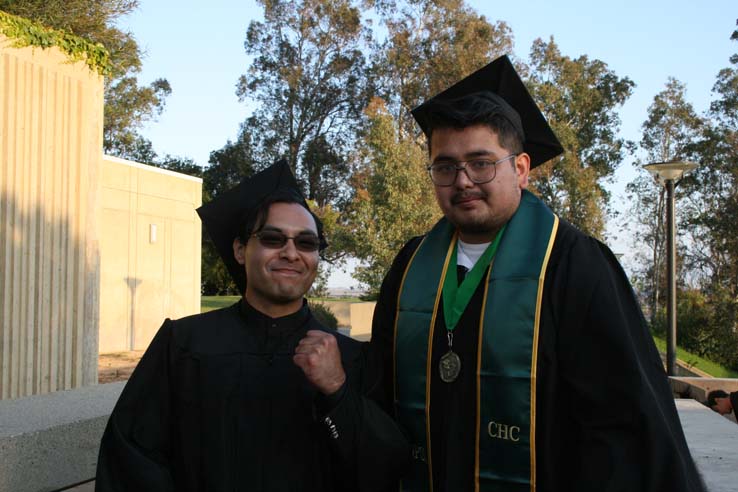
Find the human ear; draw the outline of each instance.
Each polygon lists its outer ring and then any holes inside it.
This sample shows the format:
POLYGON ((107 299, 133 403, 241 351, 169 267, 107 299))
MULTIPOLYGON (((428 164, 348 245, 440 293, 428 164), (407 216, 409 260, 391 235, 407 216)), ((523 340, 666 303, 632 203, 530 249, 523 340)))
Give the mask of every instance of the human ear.
POLYGON ((515 169, 518 179, 518 184, 520 189, 526 189, 528 185, 528 181, 530 170, 530 157, 527 153, 523 152, 515 158, 515 169))
POLYGON ((245 261, 245 246, 238 237, 233 242, 233 249, 234 257, 239 264, 244 265, 245 261))

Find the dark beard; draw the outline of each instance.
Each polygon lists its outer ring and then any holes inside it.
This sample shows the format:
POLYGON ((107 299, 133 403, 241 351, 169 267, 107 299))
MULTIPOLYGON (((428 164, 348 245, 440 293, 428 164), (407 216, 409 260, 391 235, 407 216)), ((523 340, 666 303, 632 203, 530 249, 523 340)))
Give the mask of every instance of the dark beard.
POLYGON ((460 224, 454 224, 462 234, 475 235, 487 235, 494 237, 503 224, 497 224, 496 222, 488 221, 483 222, 479 222, 460 224))

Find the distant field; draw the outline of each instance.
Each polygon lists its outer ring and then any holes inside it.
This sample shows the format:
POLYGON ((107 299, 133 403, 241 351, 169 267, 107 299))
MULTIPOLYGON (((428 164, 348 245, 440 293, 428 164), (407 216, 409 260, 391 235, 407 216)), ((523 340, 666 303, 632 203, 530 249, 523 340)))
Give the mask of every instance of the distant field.
POLYGON ((366 302, 357 297, 328 297, 324 298, 309 298, 309 301, 314 302, 330 301, 347 302, 353 303, 362 302, 366 302))
MULTIPOLYGON (((691 353, 677 346, 677 358, 688 364, 701 370, 717 378, 738 378, 738 372, 732 370, 714 362, 691 353)), ((659 351, 665 354, 666 350, 666 342, 664 339, 654 336, 654 341, 659 351)))

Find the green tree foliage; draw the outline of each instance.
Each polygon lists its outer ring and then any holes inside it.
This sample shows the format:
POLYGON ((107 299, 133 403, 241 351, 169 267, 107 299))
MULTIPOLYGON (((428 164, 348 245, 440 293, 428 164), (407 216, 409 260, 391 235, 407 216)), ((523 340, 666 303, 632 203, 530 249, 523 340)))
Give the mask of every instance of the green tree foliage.
POLYGON ((167 155, 164 158, 156 162, 156 165, 161 168, 195 177, 203 178, 203 168, 199 165, 191 158, 167 155))
POLYGON ((270 163, 280 157, 286 157, 293 171, 306 185, 307 195, 321 206, 345 193, 346 152, 352 142, 356 124, 366 103, 365 88, 365 61, 361 49, 366 38, 359 7, 352 0, 259 0, 264 12, 263 22, 251 21, 245 43, 246 52, 254 57, 252 64, 237 84, 237 94, 241 100, 250 99, 259 105, 245 124, 256 138, 258 157, 262 163, 270 163))
POLYGON ((602 60, 590 59, 585 55, 574 59, 562 54, 552 38, 547 42, 537 38, 530 51, 531 64, 528 85, 565 149, 565 154, 536 169, 531 178, 532 187, 554 211, 584 231, 597 237, 603 237, 605 216, 609 203, 609 196, 603 186, 612 175, 624 156, 625 142, 617 136, 620 120, 615 110, 624 103, 631 94, 634 83, 626 77, 618 77, 602 60))
POLYGON ((144 138, 138 133, 144 123, 159 115, 163 111, 165 99, 171 92, 170 85, 166 79, 157 79, 148 86, 139 86, 137 78, 134 74, 140 71, 140 67, 128 69, 125 75, 107 81, 105 91, 104 133, 103 148, 106 153, 124 158, 130 158, 135 156, 140 140, 144 138))
POLYGON ((172 91, 166 79, 159 79, 146 86, 138 86, 137 75, 141 69, 141 51, 132 35, 115 27, 115 21, 134 11, 138 5, 138 0, 0 0, 0 10, 36 21, 53 28, 63 30, 91 41, 103 44, 109 50, 112 69, 105 86, 104 149, 107 153, 127 158, 134 158, 141 140, 138 131, 144 122, 160 114, 164 106, 164 100, 172 91))
POLYGON ((254 157, 254 147, 252 135, 247 126, 242 126, 237 139, 233 142, 229 140, 223 147, 210 153, 209 164, 203 172, 203 202, 207 202, 218 197, 222 193, 236 186, 246 177, 252 175, 256 168, 254 157))
MULTIPOLYGON (((250 24, 244 48, 255 59, 238 83, 237 95, 257 102, 257 110, 244 124, 254 134, 252 150, 256 161, 265 164, 285 155, 320 211, 343 212, 329 227, 333 258, 349 253, 364 261, 356 277, 375 291, 397 249, 412 235, 424 232, 439 214, 424 167, 428 163, 424 139, 409 113, 413 107, 504 53, 512 53, 512 33, 504 21, 491 22, 460 0, 370 0, 361 5, 372 9, 371 20, 378 19, 382 27, 371 41, 368 17, 363 19, 357 0, 303 0, 295 2, 260 0, 265 20, 250 24), (369 93, 378 98, 367 106, 369 93)), ((574 60, 562 55, 554 43, 537 42, 532 50, 533 72, 530 83, 569 151, 564 159, 540 172, 534 184, 559 213, 587 231, 601 236, 608 197, 600 183, 610 177, 623 153, 623 141, 615 136, 620 124, 614 110, 629 97, 633 83, 614 74, 603 62, 583 56, 574 60)))
MULTIPOLYGON (((642 157, 634 163, 639 174, 626 188, 631 204, 629 214, 636 229, 634 237, 636 250, 643 250, 644 245, 649 253, 640 257, 641 269, 636 273, 642 277, 643 294, 648 297, 652 324, 656 313, 660 310, 659 301, 663 298, 666 285, 665 259, 666 227, 665 192, 664 187, 653 179, 641 165, 651 162, 664 162, 675 159, 685 159, 689 157, 703 125, 703 121, 696 113, 691 104, 686 101, 686 86, 673 78, 669 78, 663 91, 657 94, 648 109, 647 119, 642 126, 642 138, 640 142, 640 149, 642 157)), ((676 191, 680 206, 676 209, 682 218, 689 215, 687 201, 690 193, 683 193, 681 185, 676 191)), ((678 230, 689 231, 683 219, 679 221, 678 230)))
MULTIPOLYGON (((700 162, 701 166, 691 179, 686 181, 684 190, 691 198, 687 227, 694 231, 688 257, 693 274, 713 306, 712 323, 729 330, 735 340, 738 326, 738 227, 738 53, 730 57, 730 66, 719 71, 713 90, 716 99, 712 102, 708 114, 709 124, 705 125, 701 137, 692 150, 693 159, 700 162)), ((731 36, 732 41, 738 41, 738 29, 731 36)))
POLYGON ((337 330, 338 325, 338 321, 334 313, 330 308, 319 302, 310 302, 309 306, 312 313, 318 322, 326 328, 333 330, 337 330))
POLYGON ((346 177, 350 174, 349 164, 345 157, 339 153, 323 136, 318 136, 307 144, 304 155, 301 177, 306 186, 306 198, 313 201, 319 206, 323 207, 332 204, 342 205, 346 198, 344 193, 346 177))
MULTIPOLYGON (((717 296, 712 293, 707 294, 700 289, 694 288, 686 288, 678 290, 677 299, 677 324, 678 330, 677 337, 678 345, 695 354, 718 363, 734 370, 738 369, 738 339, 733 328, 725 316, 735 315, 726 311, 726 307, 730 305, 721 296, 717 296)), ((666 309, 660 306, 653 327, 654 334, 664 337, 667 330, 666 309)))
POLYGON ((391 114, 396 118, 399 130, 414 135, 417 131, 410 110, 431 96, 443 90, 503 54, 512 52, 512 33, 507 24, 501 21, 492 23, 471 8, 462 0, 376 0, 375 5, 381 21, 387 29, 387 38, 378 43, 373 57, 372 76, 376 85, 376 95, 384 99, 391 114))
POLYGON ((109 73, 111 65, 108 51, 99 43, 94 43, 64 31, 51 28, 33 20, 13 15, 0 10, 0 33, 10 38, 10 46, 21 48, 29 46, 43 48, 56 47, 64 53, 70 62, 82 61, 92 70, 101 75, 105 75, 109 73))
MULTIPOLYGON (((717 98, 711 105, 709 113, 711 124, 704 129, 703 136, 696 149, 696 155, 701 165, 693 180, 689 184, 700 193, 701 208, 696 210, 692 224, 703 228, 707 233, 699 235, 702 240, 699 246, 710 253, 697 263, 709 279, 722 289, 726 289, 730 296, 738 298, 738 210, 738 53, 730 58, 731 66, 720 71, 713 89, 717 98)), ((738 42, 738 29, 732 33, 731 39, 738 42)))
POLYGON ((366 108, 362 121, 362 131, 355 154, 356 170, 352 182, 355 192, 342 229, 347 250, 362 262, 353 275, 369 289, 369 298, 376 294, 395 254, 410 237, 426 232, 440 216, 426 168, 428 159, 425 143, 409 111, 424 100, 485 65, 492 58, 512 50, 512 39, 509 28, 504 22, 491 23, 471 9, 461 0, 436 1, 426 0, 381 0, 374 3, 377 13, 387 32, 386 37, 373 46, 371 78, 376 96, 366 108))
MULTIPOLYGON (((731 57, 729 66, 719 72, 713 90, 715 98, 707 112, 700 118, 686 101, 684 85, 673 79, 667 81, 666 88, 655 97, 643 126, 641 145, 642 159, 635 163, 680 159, 696 161, 701 165, 696 171, 680 181, 677 190, 677 228, 680 233, 677 260, 679 286, 677 313, 678 341, 681 346, 733 369, 738 369, 738 238, 738 77, 738 54, 731 57)), ((665 329, 665 309, 658 300, 665 289, 665 276, 663 272, 664 224, 664 198, 662 188, 641 170, 641 175, 627 186, 633 206, 630 212, 638 226, 635 240, 639 246, 646 245, 650 248, 648 257, 643 257, 639 282, 649 297, 652 313, 652 328, 658 332, 665 329)), ((738 41, 738 29, 730 37, 738 41)))
MULTIPOLYGON (((253 157, 254 152, 251 134, 246 126, 242 126, 238 138, 233 142, 229 140, 222 148, 211 152, 208 166, 202 171, 203 185, 203 204, 216 198, 222 193, 234 187, 246 177, 254 173, 255 167, 253 157)), ((201 272, 202 291, 204 295, 237 295, 239 291, 227 271, 206 231, 202 231, 202 249, 201 272)))
POLYGON ((652 162, 672 160, 687 155, 703 123, 692 107, 686 100, 686 86, 677 80, 670 77, 667 82, 664 90, 655 96, 653 102, 649 108, 647 120, 642 125, 643 132, 640 147, 652 162))
POLYGON ((354 176, 355 200, 350 209, 350 218, 353 255, 365 263, 354 272, 354 277, 367 286, 371 294, 378 293, 381 282, 395 255, 409 238, 426 232, 440 216, 425 167, 427 162, 426 152, 409 137, 398 131, 397 124, 382 100, 377 98, 366 109, 368 123, 360 152, 362 167, 354 176))

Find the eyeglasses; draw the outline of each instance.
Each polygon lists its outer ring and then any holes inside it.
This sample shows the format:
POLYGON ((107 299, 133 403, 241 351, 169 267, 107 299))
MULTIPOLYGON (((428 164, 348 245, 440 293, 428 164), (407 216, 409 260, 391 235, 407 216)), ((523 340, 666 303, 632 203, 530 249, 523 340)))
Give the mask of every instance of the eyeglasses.
POLYGON ((320 246, 320 240, 318 236, 312 233, 300 233, 296 236, 288 236, 279 230, 266 229, 252 234, 252 237, 258 238, 261 245, 266 248, 271 249, 281 249, 286 245, 288 240, 292 240, 297 250, 304 252, 314 252, 318 250, 320 246))
POLYGON ((518 154, 511 154, 495 161, 487 159, 474 159, 466 161, 454 161, 438 162, 428 166, 427 169, 434 184, 438 186, 450 186, 455 183, 459 171, 464 170, 471 181, 476 184, 482 184, 492 181, 496 176, 496 164, 517 157, 518 154))

